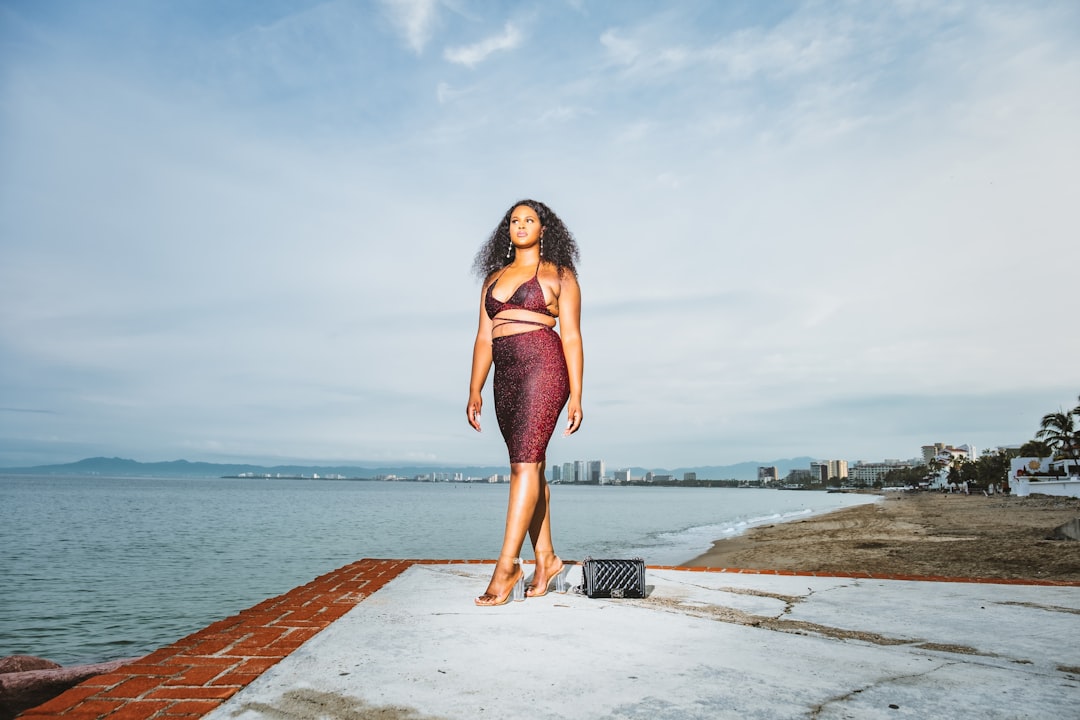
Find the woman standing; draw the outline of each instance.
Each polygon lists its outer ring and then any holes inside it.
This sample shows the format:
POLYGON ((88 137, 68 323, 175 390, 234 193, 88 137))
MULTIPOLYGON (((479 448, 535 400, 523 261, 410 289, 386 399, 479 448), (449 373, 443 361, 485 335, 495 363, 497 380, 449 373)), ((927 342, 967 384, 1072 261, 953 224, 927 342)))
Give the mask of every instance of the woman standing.
POLYGON ((534 575, 526 595, 533 598, 547 594, 549 582, 564 569, 553 548, 550 525, 550 490, 545 478, 546 449, 564 404, 569 409, 565 436, 578 431, 582 420, 581 406, 583 354, 580 330, 580 292, 576 276, 577 245, 568 229, 551 209, 538 201, 524 200, 512 206, 475 258, 474 270, 485 278, 480 299, 479 325, 473 354, 467 417, 471 426, 480 431, 481 393, 492 363, 496 366, 493 386, 496 416, 510 455, 511 477, 504 540, 493 575, 485 593, 476 599, 476 605, 492 606, 506 603, 523 574, 518 558, 527 533, 536 557, 534 575))

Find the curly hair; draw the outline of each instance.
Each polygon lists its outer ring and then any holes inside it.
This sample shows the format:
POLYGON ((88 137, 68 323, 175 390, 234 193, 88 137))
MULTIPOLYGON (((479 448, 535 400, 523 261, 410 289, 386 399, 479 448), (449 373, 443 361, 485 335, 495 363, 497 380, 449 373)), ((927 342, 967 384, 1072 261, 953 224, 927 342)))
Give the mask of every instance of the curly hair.
POLYGON ((536 212, 544 232, 542 242, 541 260, 553 263, 558 269, 560 275, 567 270, 576 275, 576 265, 579 255, 578 246, 572 234, 553 210, 541 202, 529 199, 524 199, 511 205, 499 224, 478 252, 473 263, 473 272, 482 279, 487 277, 493 272, 510 264, 517 254, 509 238, 510 219, 514 209, 520 206, 527 206, 536 212), (508 247, 512 251, 507 255, 508 247))

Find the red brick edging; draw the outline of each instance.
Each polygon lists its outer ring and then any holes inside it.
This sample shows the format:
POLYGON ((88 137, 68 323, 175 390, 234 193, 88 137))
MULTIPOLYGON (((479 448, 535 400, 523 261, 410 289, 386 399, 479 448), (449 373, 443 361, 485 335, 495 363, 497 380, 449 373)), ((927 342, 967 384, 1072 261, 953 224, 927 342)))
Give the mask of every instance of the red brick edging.
MULTIPOLYGON (((276 598, 271 598, 156 651, 113 672, 88 679, 51 700, 17 716, 22 720, 43 720, 60 717, 70 720, 193 720, 207 714, 404 571, 416 564, 492 564, 491 560, 395 560, 363 559, 331 572, 276 598)), ((823 573, 777 570, 664 566, 648 566, 652 570, 673 570, 698 572, 950 582, 1080 587, 1080 582, 1010 579, 931 577, 861 573, 823 573)))

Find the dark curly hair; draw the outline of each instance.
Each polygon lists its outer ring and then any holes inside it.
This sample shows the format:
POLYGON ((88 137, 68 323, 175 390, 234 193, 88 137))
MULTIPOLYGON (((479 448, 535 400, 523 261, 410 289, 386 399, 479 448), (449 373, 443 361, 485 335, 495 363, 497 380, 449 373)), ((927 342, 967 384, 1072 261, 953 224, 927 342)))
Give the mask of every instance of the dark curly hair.
POLYGON ((497 270, 510 264, 516 256, 516 249, 512 249, 508 258, 506 251, 512 247, 509 235, 510 220, 514 209, 520 206, 527 206, 535 211, 544 230, 542 245, 541 261, 547 261, 557 266, 560 276, 567 269, 576 276, 576 264, 579 254, 577 243, 571 233, 554 211, 541 202, 529 199, 525 199, 514 203, 507 211, 499 224, 478 252, 473 263, 473 272, 483 279, 497 270))

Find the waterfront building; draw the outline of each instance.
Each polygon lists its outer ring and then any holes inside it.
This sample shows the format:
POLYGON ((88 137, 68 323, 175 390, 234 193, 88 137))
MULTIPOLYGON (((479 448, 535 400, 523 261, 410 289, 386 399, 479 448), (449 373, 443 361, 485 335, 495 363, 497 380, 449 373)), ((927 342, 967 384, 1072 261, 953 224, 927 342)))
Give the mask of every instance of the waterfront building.
POLYGON ((629 483, 631 480, 630 470, 627 469, 614 470, 614 479, 616 484, 622 484, 629 483))
POLYGON ((588 477, 587 472, 586 462, 581 460, 576 460, 574 463, 574 475, 575 479, 574 482, 586 482, 588 477))
POLYGON ((815 478, 811 470, 803 469, 791 469, 784 480, 785 486, 795 487, 798 486, 807 486, 816 483, 815 478))
POLYGON ((683 475, 683 482, 693 481, 697 481, 697 476, 696 472, 685 472, 683 475))
POLYGON ((888 460, 880 463, 867 463, 860 461, 849 468, 849 479, 856 484, 874 485, 881 482, 889 471, 897 469, 910 468, 910 463, 894 460, 888 460))
POLYGON ((562 481, 566 483, 573 483, 578 481, 575 475, 575 466, 573 462, 567 462, 562 464, 562 481))
POLYGON ((934 443, 932 444, 921 446, 922 457, 923 463, 929 463, 946 449, 946 445, 942 443, 934 443))
POLYGON ((599 483, 603 480, 605 473, 605 466, 603 460, 588 461, 587 472, 587 477, 589 482, 599 483))
POLYGON ((561 481, 562 477, 561 472, 561 466, 555 463, 550 470, 551 476, 551 481, 556 483, 561 481))
POLYGON ((774 484, 779 481, 779 474, 777 466, 759 466, 757 470, 757 476, 759 483, 763 485, 774 484))
POLYGON ((949 444, 935 443, 931 445, 925 445, 921 447, 923 463, 928 463, 934 459, 949 461, 954 458, 959 457, 969 460, 976 460, 978 457, 978 452, 975 446, 967 444, 956 446, 949 444))

